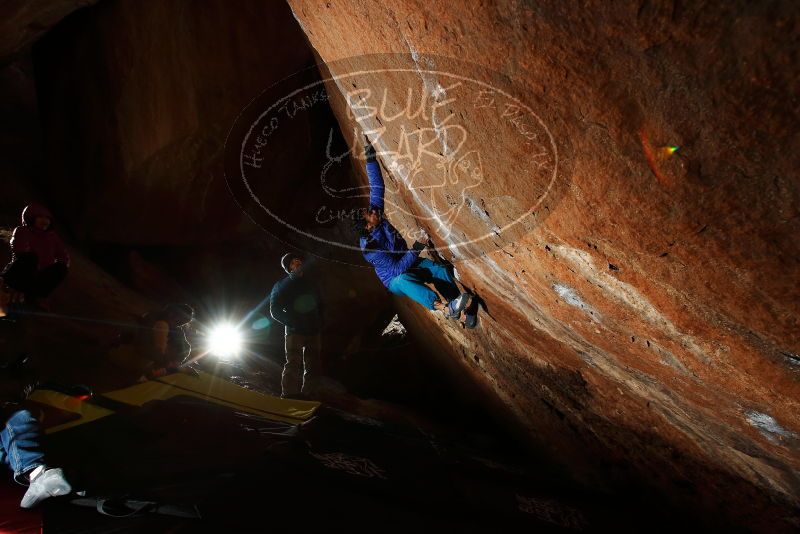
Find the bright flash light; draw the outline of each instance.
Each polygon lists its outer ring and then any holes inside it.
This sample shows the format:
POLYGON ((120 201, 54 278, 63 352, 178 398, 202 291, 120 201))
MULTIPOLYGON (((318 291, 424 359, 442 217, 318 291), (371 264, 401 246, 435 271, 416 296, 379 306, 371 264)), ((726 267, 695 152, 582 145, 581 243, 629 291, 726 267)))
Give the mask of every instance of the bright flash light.
POLYGON ((208 338, 208 348, 209 352, 215 355, 225 357, 233 357, 238 355, 242 349, 243 342, 242 335, 235 326, 228 324, 224 324, 214 327, 210 332, 208 338))

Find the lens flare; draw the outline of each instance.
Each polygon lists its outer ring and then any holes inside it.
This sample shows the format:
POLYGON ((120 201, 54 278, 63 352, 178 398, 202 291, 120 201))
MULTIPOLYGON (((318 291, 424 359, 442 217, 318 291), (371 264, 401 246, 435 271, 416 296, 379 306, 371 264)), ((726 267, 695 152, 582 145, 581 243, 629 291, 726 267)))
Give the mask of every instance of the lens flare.
POLYGON ((657 146, 651 145, 647 132, 642 128, 639 133, 645 159, 653 174, 661 185, 668 187, 672 185, 672 177, 668 174, 662 171, 662 167, 665 162, 681 148, 676 145, 657 146))
POLYGON ((251 326, 253 330, 261 330, 266 328, 270 326, 271 322, 267 317, 263 316, 254 321, 251 326))
POLYGON ((223 357, 233 357, 238 356, 242 349, 243 343, 243 339, 241 334, 235 326, 228 324, 221 324, 212 329, 208 336, 208 351, 212 354, 223 357))

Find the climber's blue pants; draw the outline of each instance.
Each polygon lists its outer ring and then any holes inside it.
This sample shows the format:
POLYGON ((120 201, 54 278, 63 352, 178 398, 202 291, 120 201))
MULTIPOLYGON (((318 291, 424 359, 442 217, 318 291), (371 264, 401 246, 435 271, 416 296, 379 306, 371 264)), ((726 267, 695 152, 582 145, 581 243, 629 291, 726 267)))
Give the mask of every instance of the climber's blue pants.
POLYGON ((451 268, 436 263, 428 259, 421 259, 405 272, 393 278, 390 282, 388 288, 392 293, 408 297, 429 309, 434 310, 434 301, 439 300, 439 295, 424 284, 432 283, 436 289, 447 302, 459 296, 460 292, 454 280, 451 268))

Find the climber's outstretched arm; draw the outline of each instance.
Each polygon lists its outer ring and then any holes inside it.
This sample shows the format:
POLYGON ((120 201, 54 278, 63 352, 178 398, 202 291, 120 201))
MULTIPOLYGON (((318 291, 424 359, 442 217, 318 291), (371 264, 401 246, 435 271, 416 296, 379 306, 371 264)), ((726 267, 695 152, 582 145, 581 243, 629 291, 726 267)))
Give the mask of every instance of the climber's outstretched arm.
POLYGON ((384 209, 384 198, 385 188, 384 181, 380 167, 376 157, 376 153, 374 148, 367 139, 365 147, 366 165, 366 170, 370 186, 370 210, 378 210, 382 212, 384 209))

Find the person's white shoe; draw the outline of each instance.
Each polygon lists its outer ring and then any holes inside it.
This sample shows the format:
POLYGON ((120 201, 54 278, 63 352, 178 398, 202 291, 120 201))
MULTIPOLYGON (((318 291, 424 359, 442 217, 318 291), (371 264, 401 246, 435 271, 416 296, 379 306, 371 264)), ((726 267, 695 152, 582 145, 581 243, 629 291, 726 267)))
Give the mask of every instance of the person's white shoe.
POLYGON ((33 472, 29 486, 20 503, 21 507, 26 509, 34 507, 47 498, 56 496, 65 495, 72 491, 71 487, 64 477, 62 469, 58 468, 51 469, 43 468, 37 472, 33 472))

